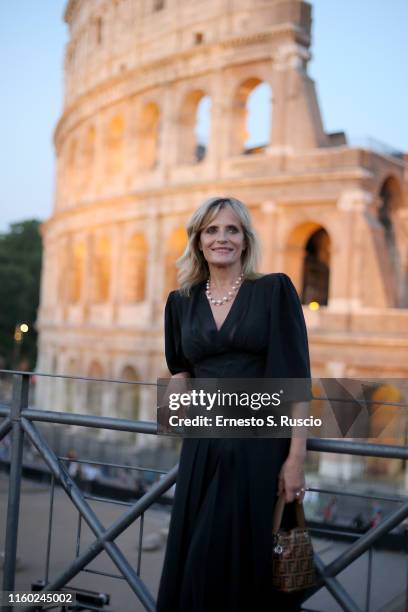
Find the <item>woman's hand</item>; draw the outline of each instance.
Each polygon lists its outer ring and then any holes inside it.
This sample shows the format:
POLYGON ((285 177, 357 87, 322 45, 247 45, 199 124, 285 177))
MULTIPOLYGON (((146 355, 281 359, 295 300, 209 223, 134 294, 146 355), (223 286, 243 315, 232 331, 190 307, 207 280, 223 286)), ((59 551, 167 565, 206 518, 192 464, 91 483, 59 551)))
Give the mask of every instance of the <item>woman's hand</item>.
POLYGON ((305 484, 304 463, 304 459, 293 458, 289 456, 283 464, 278 479, 278 495, 284 494, 286 503, 290 503, 296 499, 300 504, 302 502, 305 494, 305 484), (296 495, 296 491, 300 491, 300 495, 296 495))

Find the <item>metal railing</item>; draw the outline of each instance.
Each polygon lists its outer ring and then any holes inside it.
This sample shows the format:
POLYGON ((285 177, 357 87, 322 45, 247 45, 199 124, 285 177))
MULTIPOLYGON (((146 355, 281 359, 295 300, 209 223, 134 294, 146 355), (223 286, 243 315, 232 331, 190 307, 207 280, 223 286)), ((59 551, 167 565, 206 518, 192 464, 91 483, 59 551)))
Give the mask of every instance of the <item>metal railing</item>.
POLYGON ((402 159, 404 154, 401 150, 396 149, 388 144, 380 140, 370 136, 352 136, 348 138, 349 146, 363 148, 373 151, 382 155, 392 156, 397 158, 402 159))
MULTIPOLYGON (((23 442, 26 435, 46 463, 52 475, 50 506, 52 511, 54 484, 58 482, 70 499, 79 516, 78 534, 83 519, 94 534, 95 539, 84 551, 80 552, 77 539, 77 556, 59 576, 48 582, 50 540, 47 541, 47 555, 45 581, 42 592, 55 591, 61 589, 81 571, 91 571, 85 569, 102 551, 106 552, 118 570, 120 575, 108 575, 124 579, 128 584, 146 610, 153 612, 155 608, 155 600, 140 576, 144 513, 176 482, 178 465, 171 469, 134 503, 126 504, 128 508, 123 515, 107 528, 103 526, 89 503, 91 497, 81 490, 65 466, 66 457, 58 457, 36 425, 42 422, 146 434, 157 435, 157 423, 124 419, 39 410, 27 407, 31 373, 7 371, 13 377, 12 398, 11 405, 0 404, 0 417, 4 418, 0 425, 0 442, 7 434, 11 434, 11 449, 4 562, 3 591, 13 591, 15 586, 17 544, 23 461, 23 442), (114 541, 139 517, 140 521, 138 561, 136 571, 114 541)), ((308 598, 315 592, 325 586, 342 608, 350 612, 362 612, 336 576, 387 534, 408 517, 408 498, 401 498, 399 507, 386 516, 379 524, 360 536, 334 560, 325 565, 319 555, 315 553, 315 562, 318 574, 318 582, 315 588, 307 592, 308 598)), ((335 439, 308 439, 307 448, 312 451, 408 460, 408 446, 387 445, 335 439)), ((368 576, 365 610, 369 610, 371 571, 368 576)), ((9 606, 3 606, 3 612, 11 610, 9 606)), ((32 606, 24 609, 34 611, 36 607, 32 606)), ((371 568, 371 552, 368 562, 371 568)), ((340 494, 332 489, 331 493, 340 494)))

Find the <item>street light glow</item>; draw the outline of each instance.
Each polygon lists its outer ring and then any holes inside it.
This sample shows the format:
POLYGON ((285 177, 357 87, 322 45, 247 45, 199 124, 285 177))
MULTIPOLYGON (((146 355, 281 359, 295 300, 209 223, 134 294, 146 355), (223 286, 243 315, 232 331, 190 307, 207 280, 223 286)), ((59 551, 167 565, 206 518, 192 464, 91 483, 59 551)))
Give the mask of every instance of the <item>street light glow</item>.
POLYGON ((20 326, 20 328, 21 332, 25 333, 28 332, 29 328, 29 327, 26 323, 22 323, 20 326))

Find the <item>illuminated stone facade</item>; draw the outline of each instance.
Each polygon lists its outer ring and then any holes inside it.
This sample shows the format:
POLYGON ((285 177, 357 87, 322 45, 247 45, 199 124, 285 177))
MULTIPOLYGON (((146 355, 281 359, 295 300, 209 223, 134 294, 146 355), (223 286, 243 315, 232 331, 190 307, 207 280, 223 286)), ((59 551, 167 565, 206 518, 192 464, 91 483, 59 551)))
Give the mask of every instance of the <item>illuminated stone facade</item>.
MULTIPOLYGON (((314 84, 307 71, 310 54, 311 6, 296 0, 69 0, 64 14, 70 33, 65 56, 65 106, 55 131, 56 169, 55 207, 51 218, 43 225, 44 263, 38 324, 40 335, 38 371, 153 382, 167 372, 163 352, 163 308, 168 291, 176 286, 174 262, 184 249, 186 219, 206 197, 232 194, 248 204, 263 244, 262 272, 283 271, 291 276, 304 303, 319 302, 317 311, 305 306, 314 377, 408 377, 408 233, 407 158, 348 146, 344 134, 325 134, 314 84), (246 147, 248 99, 253 89, 266 82, 271 88, 271 129, 264 142, 253 148, 246 147), (200 143, 195 132, 197 109, 205 97, 211 101, 208 143, 200 143)), ((40 380, 37 401, 43 406, 113 415, 154 419, 154 403, 146 388, 140 387, 138 411, 133 390, 125 400, 115 386, 81 392, 67 380, 51 386, 40 380)))

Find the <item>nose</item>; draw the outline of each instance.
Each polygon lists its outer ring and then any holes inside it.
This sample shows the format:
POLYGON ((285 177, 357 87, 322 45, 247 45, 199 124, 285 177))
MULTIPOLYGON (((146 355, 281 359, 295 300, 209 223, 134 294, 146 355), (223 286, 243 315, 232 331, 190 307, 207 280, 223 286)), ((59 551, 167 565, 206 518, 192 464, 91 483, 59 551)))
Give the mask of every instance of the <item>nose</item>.
POLYGON ((223 244, 227 242, 226 230, 221 230, 218 235, 217 239, 217 243, 223 243, 223 244))

